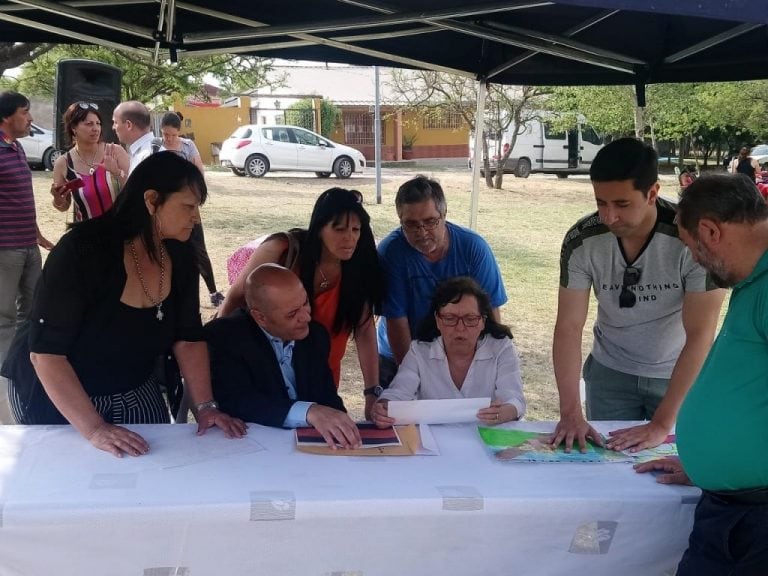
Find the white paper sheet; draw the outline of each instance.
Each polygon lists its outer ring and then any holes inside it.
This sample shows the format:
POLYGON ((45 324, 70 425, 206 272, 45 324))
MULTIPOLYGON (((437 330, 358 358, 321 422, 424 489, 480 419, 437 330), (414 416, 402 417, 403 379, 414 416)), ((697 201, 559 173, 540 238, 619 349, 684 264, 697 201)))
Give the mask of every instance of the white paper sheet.
POLYGON ((388 415, 396 420, 396 424, 443 424, 476 422, 478 409, 490 406, 491 398, 469 398, 465 399, 418 400, 408 401, 388 401, 388 415))
POLYGON ((420 445, 416 453, 418 455, 422 455, 437 456, 441 454, 436 440, 428 424, 421 424, 418 426, 420 437, 420 445))

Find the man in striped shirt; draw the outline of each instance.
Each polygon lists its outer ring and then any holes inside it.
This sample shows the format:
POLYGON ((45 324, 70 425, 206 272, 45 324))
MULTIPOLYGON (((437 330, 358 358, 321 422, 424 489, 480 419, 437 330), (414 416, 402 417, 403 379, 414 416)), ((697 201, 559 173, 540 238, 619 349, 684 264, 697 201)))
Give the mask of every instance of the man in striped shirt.
MULTIPOLYGON (((41 235, 37 226, 35 204, 31 174, 24 151, 18 139, 29 135, 32 119, 29 100, 17 92, 3 92, 0 96, 0 365, 4 361, 15 333, 17 324, 25 318, 31 305, 34 288, 41 272, 41 257, 38 245, 50 250, 53 245, 41 235)), ((7 394, 7 381, 0 376, 0 424, 14 423, 10 413, 7 394)))

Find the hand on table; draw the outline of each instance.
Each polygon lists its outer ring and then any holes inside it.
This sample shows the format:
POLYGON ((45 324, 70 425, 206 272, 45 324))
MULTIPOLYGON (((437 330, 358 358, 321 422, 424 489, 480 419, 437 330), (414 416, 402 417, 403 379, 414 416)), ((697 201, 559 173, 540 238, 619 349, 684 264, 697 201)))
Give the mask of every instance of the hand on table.
POLYGON ((227 438, 241 438, 247 433, 245 424, 242 420, 233 417, 215 408, 207 408, 200 411, 196 416, 198 427, 197 434, 202 436, 208 428, 215 426, 221 429, 227 438))
POLYGON ((551 448, 557 448, 564 440, 565 444, 564 451, 569 454, 573 448, 574 440, 578 440, 578 446, 581 452, 585 453, 587 449, 587 439, 591 439, 598 446, 604 446, 602 435, 586 421, 580 412, 573 415, 562 415, 550 440, 551 448))
POLYGON ((313 404, 308 410, 306 418, 308 423, 312 426, 322 435, 329 447, 335 450, 339 445, 343 448, 352 449, 361 447, 362 443, 357 426, 346 413, 320 404, 313 404))
POLYGON ((380 400, 373 404, 371 419, 376 426, 380 428, 388 428, 394 426, 395 422, 395 419, 388 416, 388 400, 380 400))
POLYGON ((641 473, 659 471, 664 472, 656 477, 656 482, 664 484, 672 484, 693 485, 685 472, 679 459, 674 457, 668 457, 633 465, 636 472, 641 473))
POLYGON ((610 438, 605 446, 610 449, 619 451, 628 449, 632 453, 642 450, 655 447, 664 442, 669 432, 668 429, 656 423, 653 420, 645 424, 617 430, 609 432, 610 438))
POLYGON ((493 400, 488 408, 480 409, 477 414, 478 419, 486 425, 495 425, 506 422, 516 420, 518 416, 516 408, 510 404, 505 404, 498 400, 493 400))
POLYGON ((126 454, 133 456, 139 456, 145 454, 149 451, 149 444, 138 434, 120 426, 103 422, 89 434, 86 437, 91 443, 95 447, 108 452, 119 458, 126 454))

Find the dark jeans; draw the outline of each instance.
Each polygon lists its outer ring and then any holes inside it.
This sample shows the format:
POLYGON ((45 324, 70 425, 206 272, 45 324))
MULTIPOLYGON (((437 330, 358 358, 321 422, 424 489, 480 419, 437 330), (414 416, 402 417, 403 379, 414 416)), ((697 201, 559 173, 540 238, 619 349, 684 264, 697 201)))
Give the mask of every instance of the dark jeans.
POLYGON ((684 554, 678 567, 677 576, 765 576, 768 572, 768 503, 745 504, 729 501, 714 493, 704 491, 696 509, 693 528, 689 540, 689 547, 684 554))
POLYGON ((192 245, 193 251, 199 271, 205 283, 209 293, 214 294, 217 290, 211 262, 207 252, 202 224, 196 224, 193 229, 189 241, 192 245))

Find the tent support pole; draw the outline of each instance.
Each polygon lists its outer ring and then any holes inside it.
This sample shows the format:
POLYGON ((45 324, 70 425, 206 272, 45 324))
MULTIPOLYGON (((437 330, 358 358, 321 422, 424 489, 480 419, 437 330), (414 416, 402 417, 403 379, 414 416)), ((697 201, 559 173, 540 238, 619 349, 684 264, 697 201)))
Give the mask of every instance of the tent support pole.
POLYGON ((487 89, 486 79, 482 78, 478 82, 476 115, 475 120, 474 160, 473 165, 469 228, 475 230, 477 223, 477 216, 479 195, 480 175, 480 167, 482 163, 482 140, 484 129, 484 114, 487 89))

